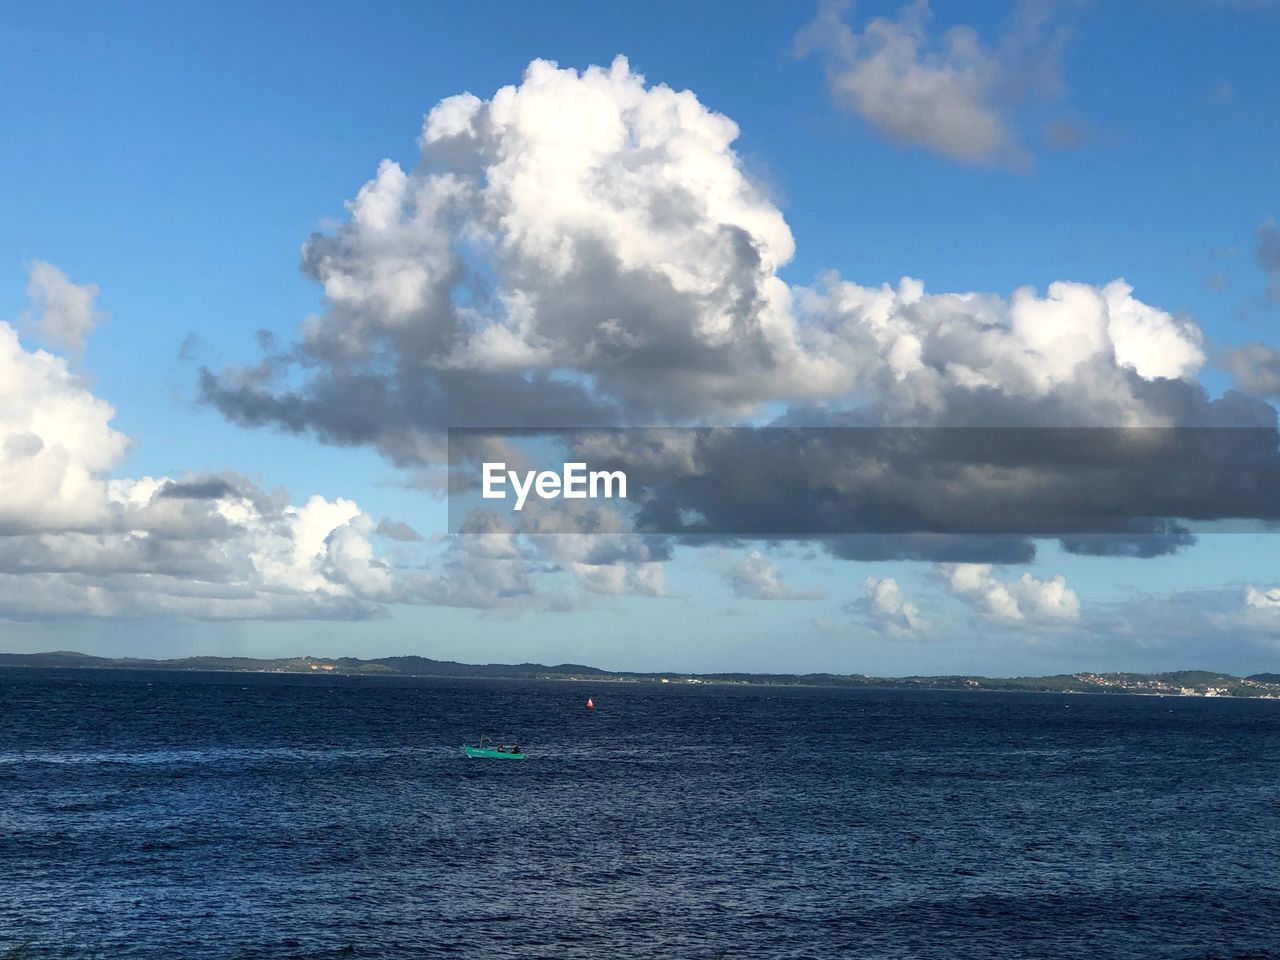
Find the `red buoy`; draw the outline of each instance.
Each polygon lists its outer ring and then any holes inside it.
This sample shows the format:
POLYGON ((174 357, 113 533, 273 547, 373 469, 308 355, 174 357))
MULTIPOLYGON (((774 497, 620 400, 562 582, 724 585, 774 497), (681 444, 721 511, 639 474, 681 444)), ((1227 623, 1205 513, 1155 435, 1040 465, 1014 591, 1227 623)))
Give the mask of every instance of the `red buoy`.
POLYGON ((594 709, 595 706, 592 699, 588 698, 586 702, 586 709, 594 709))

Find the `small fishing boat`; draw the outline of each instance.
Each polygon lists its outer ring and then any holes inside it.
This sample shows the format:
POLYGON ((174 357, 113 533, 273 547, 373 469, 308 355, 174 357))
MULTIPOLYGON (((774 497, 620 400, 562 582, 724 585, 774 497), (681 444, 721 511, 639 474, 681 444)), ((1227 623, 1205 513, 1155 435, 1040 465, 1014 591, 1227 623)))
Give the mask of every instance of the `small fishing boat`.
POLYGON ((467 757, 472 758, 495 759, 508 759, 521 760, 525 759, 525 753, 519 743, 497 743, 482 735, 476 745, 464 744, 463 748, 467 757))

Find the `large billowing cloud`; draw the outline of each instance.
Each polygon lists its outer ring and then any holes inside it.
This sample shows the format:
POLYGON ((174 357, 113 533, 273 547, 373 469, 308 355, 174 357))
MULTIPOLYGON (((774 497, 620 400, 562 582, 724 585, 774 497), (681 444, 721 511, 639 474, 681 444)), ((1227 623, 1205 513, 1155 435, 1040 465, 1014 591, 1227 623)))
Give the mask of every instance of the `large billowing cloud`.
POLYGON ((738 128, 687 93, 650 85, 620 57, 607 69, 572 70, 535 60, 520 85, 503 88, 487 101, 468 94, 446 99, 429 112, 411 170, 386 160, 349 205, 349 219, 333 233, 313 236, 304 247, 303 267, 324 292, 323 307, 289 348, 273 348, 254 366, 202 373, 202 396, 237 422, 313 432, 331 443, 372 445, 400 464, 438 461, 440 428, 469 425, 556 425, 728 421, 791 405, 809 409, 868 407, 897 422, 946 422, 1035 410, 1062 423, 1166 423, 1205 399, 1194 379, 1204 358, 1196 325, 1140 301, 1121 280, 1100 288, 1068 281, 1003 297, 981 293, 927 294, 920 280, 867 288, 829 274, 814 288, 789 286, 777 273, 793 256, 794 242, 780 210, 746 174, 732 146, 738 128))
POLYGON ((203 394, 236 421, 311 430, 336 443, 371 443, 399 462, 420 462, 434 455, 433 431, 445 425, 502 423, 564 425, 743 413, 775 394, 804 394, 823 366, 798 346, 789 291, 776 272, 793 255, 793 238, 779 210, 745 174, 731 147, 738 128, 688 93, 650 86, 619 57, 609 69, 562 70, 542 60, 531 64, 521 85, 502 89, 488 102, 466 94, 440 102, 425 119, 418 163, 410 172, 387 160, 349 205, 350 220, 332 235, 314 235, 304 248, 304 269, 323 289, 325 306, 292 349, 270 355, 257 367, 204 375, 203 394))
MULTIPOLYGON (((1141 300, 1123 279, 1098 286, 1065 280, 1004 295, 976 291, 928 292, 920 280, 861 286, 830 272, 810 286, 792 285, 779 272, 794 255, 793 239, 778 206, 746 173, 733 147, 738 128, 687 92, 649 84, 620 57, 607 68, 567 69, 535 60, 521 81, 485 99, 469 94, 447 98, 428 112, 412 166, 385 161, 349 204, 345 223, 306 242, 302 266, 324 294, 321 307, 288 346, 269 345, 260 363, 201 374, 201 395, 235 422, 312 433, 330 443, 368 445, 421 476, 442 462, 441 430, 449 425, 557 426, 770 421, 791 425, 1092 426, 1275 426, 1274 409, 1238 393, 1212 399, 1198 380, 1205 357, 1202 334, 1193 322, 1141 300)), ((998 82, 985 74, 990 59, 1004 84, 1028 66, 1018 58, 1049 40, 1042 20, 1028 12, 998 51, 984 50, 955 33, 940 60, 912 39, 926 12, 918 3, 898 23, 880 22, 852 53, 861 71, 890 56, 927 88, 960 69, 973 112, 990 111, 998 82)), ((831 553, 849 558, 914 557, 943 561, 1027 561, 1035 552, 1030 540, 971 532, 962 539, 917 534, 824 540, 831 553)), ((1124 508, 1150 522, 1110 529, 1110 538, 1064 540, 1076 552, 1145 557, 1182 548, 1192 537, 1136 504, 1124 508)), ((543 559, 573 572, 587 590, 659 593, 658 579, 638 566, 624 573, 572 556, 563 545, 543 559)), ((816 536, 815 500, 800 496, 771 527, 816 536)), ((1014 147, 997 117, 972 159, 991 158, 1014 147)), ((930 508, 937 491, 918 482, 916 508, 930 508)), ((616 563, 645 564, 656 560, 618 555, 616 563)), ((692 509, 715 511, 715 498, 692 509)))
POLYGON ((733 148, 735 124, 702 106, 692 94, 649 85, 620 58, 609 69, 565 70, 537 60, 519 86, 503 88, 488 102, 467 94, 442 101, 426 117, 418 163, 408 172, 387 160, 349 206, 350 219, 332 235, 315 235, 305 247, 304 268, 323 288, 325 305, 290 349, 271 351, 259 365, 203 376, 204 395, 235 420, 316 432, 333 442, 373 444, 401 463, 437 458, 436 429, 469 424, 551 425, 703 420, 757 414, 780 402, 820 408, 871 407, 893 422, 1003 422, 1032 408, 1041 422, 1125 425, 1176 423, 1205 399, 1195 379, 1204 357, 1196 325, 1140 301, 1121 280, 1102 287, 1060 281, 1042 296, 1027 288, 1005 298, 981 293, 928 294, 919 280, 868 288, 829 275, 815 288, 789 287, 776 272, 793 256, 793 241, 780 211, 747 176, 733 148))
POLYGON ((13 326, 0 321, 0 532, 10 533, 65 529, 94 529, 102 526, 110 516, 112 500, 125 496, 117 487, 114 491, 105 477, 127 451, 128 439, 109 425, 115 410, 92 394, 69 369, 64 359, 44 351, 25 351, 13 326))

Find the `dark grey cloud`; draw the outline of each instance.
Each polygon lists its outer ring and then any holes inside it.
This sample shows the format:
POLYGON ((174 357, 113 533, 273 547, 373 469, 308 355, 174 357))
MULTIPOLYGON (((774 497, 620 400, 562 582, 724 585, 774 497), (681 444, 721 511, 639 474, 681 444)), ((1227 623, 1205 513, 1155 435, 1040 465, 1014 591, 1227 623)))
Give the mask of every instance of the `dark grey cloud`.
POLYGON ((1140 559, 1148 559, 1174 553, 1192 546, 1197 538, 1186 526, 1175 520, 1145 520, 1138 522, 1144 529, 1128 533, 1069 535, 1058 537, 1059 543, 1069 553, 1086 556, 1121 557, 1140 559))
MULTIPOLYGON (((530 442, 541 443, 543 464, 578 458, 595 468, 626 471, 630 530, 678 537, 687 544, 812 538, 835 557, 864 560, 915 559, 945 562, 1023 563, 1033 557, 1036 538, 1061 538, 1067 551, 1089 555, 1151 557, 1175 552, 1195 542, 1190 524, 1235 521, 1240 529, 1256 530, 1280 520, 1280 442, 1272 408, 1235 396, 1207 418, 1251 425, 1162 428, 714 428, 573 431, 558 435, 564 446, 548 443, 549 433, 507 438, 531 452, 530 442)), ((553 513, 564 501, 541 501, 537 509, 553 513)), ((462 463, 455 468, 475 471, 475 463, 462 463)))
POLYGON ((160 498, 172 499, 215 500, 239 495, 237 488, 225 479, 214 477, 184 481, 169 481, 161 487, 156 496, 160 498))
POLYGON ((905 560, 927 562, 954 563, 1027 564, 1036 558, 1036 541, 1026 536, 986 536, 943 534, 821 536, 815 540, 826 552, 838 559, 865 562, 879 562, 905 560))
MULTIPOLYGON (((617 408, 594 399, 583 385, 556 380, 547 374, 391 370, 338 371, 321 369, 312 358, 302 368, 316 370, 301 388, 277 389, 262 379, 215 373, 202 368, 199 375, 199 399, 217 408, 230 422, 249 427, 271 427, 297 434, 309 434, 326 443, 341 446, 370 446, 401 467, 442 462, 446 427, 486 425, 536 426, 599 425, 618 422, 617 408)), ((293 364, 291 360, 276 362, 282 376, 293 364)))
POLYGON ((697 431, 696 473, 666 478, 647 476, 642 466, 632 481, 653 492, 640 506, 638 524, 653 531, 803 537, 836 534, 957 534, 980 537, 1106 534, 1128 542, 1137 534, 1143 546, 1103 547, 1086 540, 1074 541, 1076 549, 1092 551, 1174 549, 1187 543, 1185 531, 1169 528, 1168 519, 1280 518, 1280 465, 1274 428, 1116 431, 1096 429, 977 429, 697 431))
POLYGON ((227 579, 229 575, 226 562, 203 540, 79 533, 65 533, 58 535, 25 535, 0 537, 0 574, 74 574, 99 578, 97 586, 109 585, 128 575, 146 575, 180 579, 190 578, 210 582, 227 579))

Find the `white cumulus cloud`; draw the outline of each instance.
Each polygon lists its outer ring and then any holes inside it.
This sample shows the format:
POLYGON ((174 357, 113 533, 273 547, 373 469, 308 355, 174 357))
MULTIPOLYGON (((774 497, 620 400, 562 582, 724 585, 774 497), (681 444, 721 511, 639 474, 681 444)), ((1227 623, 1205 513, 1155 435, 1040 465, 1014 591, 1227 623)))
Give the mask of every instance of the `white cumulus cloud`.
POLYGON ((1177 380, 1192 385, 1205 359, 1200 330, 1192 323, 1135 299, 1128 284, 1118 280, 1102 287, 1063 281, 1052 283, 1043 297, 1026 287, 1005 298, 979 293, 928 294, 920 280, 904 279, 895 286, 865 287, 829 274, 821 286, 800 292, 799 301, 808 321, 804 328, 833 369, 841 371, 848 389, 869 390, 889 422, 954 422, 956 412, 970 425, 992 425, 1030 407, 1017 401, 1035 401, 1054 411, 1041 421, 1083 425, 1163 425, 1177 415, 1164 394, 1149 387, 1160 380, 1177 380))
POLYGON ((816 591, 795 591, 785 580, 775 562, 756 549, 744 555, 727 570, 727 575, 734 594, 741 598, 765 600, 819 599, 822 593, 816 591))
POLYGON ((385 161, 348 205, 348 220, 305 244, 303 270, 324 290, 324 309, 303 325, 297 342, 251 366, 202 372, 201 395, 237 423, 312 432, 330 443, 368 445, 411 469, 439 461, 442 428, 470 424, 549 426, 728 422, 789 406, 811 411, 861 409, 873 422, 923 424, 1163 425, 1195 417, 1209 402, 1197 378, 1205 357, 1196 324, 1142 301, 1122 279, 1102 286, 1063 281, 1006 295, 972 291, 929 293, 920 279, 867 287, 828 273, 814 286, 791 286, 778 275, 796 248, 782 211, 747 173, 734 147, 738 126, 687 92, 650 84, 620 56, 610 66, 573 70, 540 60, 530 64, 522 80, 484 99, 468 93, 442 100, 428 113, 412 168, 385 161))
MULTIPOLYGON (((69 615, 116 616, 171 614, 205 618, 358 617, 372 615, 379 604, 407 593, 374 554, 370 541, 375 525, 352 500, 313 497, 302 505, 291 505, 281 492, 265 492, 241 477, 114 477, 130 440, 111 426, 114 408, 93 394, 58 355, 25 348, 12 325, 0 321, 0 617, 69 615)), ((31 268, 31 295, 43 304, 43 323, 81 338, 93 326, 95 285, 73 285, 58 268, 38 261, 31 268)))
POLYGON ((1025 573, 1016 578, 1004 580, 997 578, 990 564, 936 564, 935 571, 953 593, 972 605, 983 615, 995 621, 1012 624, 1066 624, 1078 621, 1080 616, 1079 597, 1068 587, 1064 576, 1041 579, 1025 573))
POLYGON ((869 576, 863 580, 864 601, 861 606, 872 626, 882 635, 897 639, 908 639, 922 637, 930 628, 930 624, 921 614, 917 606, 908 600, 898 582, 893 577, 877 578, 869 576))

